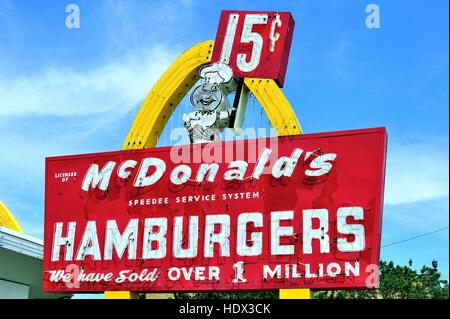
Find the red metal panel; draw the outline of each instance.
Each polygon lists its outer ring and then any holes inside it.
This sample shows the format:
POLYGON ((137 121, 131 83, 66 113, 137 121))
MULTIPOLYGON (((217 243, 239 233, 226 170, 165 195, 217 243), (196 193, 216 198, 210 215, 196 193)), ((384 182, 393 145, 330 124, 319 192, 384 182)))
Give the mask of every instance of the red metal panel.
MULTIPOLYGON (((182 146, 181 151, 194 153, 215 147, 219 169, 213 183, 209 182, 198 183, 194 181, 202 160, 192 163, 192 159, 181 161, 192 169, 192 175, 186 183, 176 186, 170 179, 171 172, 179 163, 173 163, 176 149, 168 147, 46 158, 44 265, 43 286, 46 291, 102 291, 109 290, 154 291, 257 290, 288 288, 339 289, 346 288, 364 288, 370 272, 367 265, 378 265, 379 257, 387 136, 384 128, 370 129, 289 136, 276 138, 182 146), (128 259, 128 245, 121 259, 114 250, 112 260, 105 260, 106 220, 115 220, 121 234, 131 219, 138 219, 138 230, 128 238, 137 240, 136 259, 128 259), (168 224, 166 236, 167 244, 165 258, 143 259, 145 219, 156 217, 166 218, 168 224), (346 207, 361 207, 364 215, 362 221, 349 217, 344 221, 356 230, 359 224, 364 227, 364 247, 361 251, 345 252, 337 248, 338 240, 346 239, 350 243, 356 240, 354 235, 345 234, 337 228, 337 210, 346 207), (221 256, 223 245, 214 244, 213 257, 205 257, 204 247, 213 236, 205 233, 205 219, 215 215, 228 215, 230 232, 226 239, 229 244, 229 256, 221 256), (321 251, 321 238, 312 239, 312 253, 305 252, 304 240, 310 231, 321 226, 318 219, 312 219, 311 229, 305 227, 306 211, 313 209, 326 209, 328 231, 321 234, 329 237, 329 252, 321 251), (148 187, 137 187, 133 185, 143 159, 149 157, 162 159, 167 166, 159 181, 148 187), (106 192, 91 187, 86 193, 81 187, 89 167, 95 162, 101 168, 109 161, 116 162, 106 192), (95 221, 100 259, 95 261, 91 255, 75 261, 86 227, 89 221, 95 221), (194 258, 178 258, 173 255, 174 220, 175 216, 183 216, 183 249, 197 244, 197 252, 194 258), (304 150, 290 177, 274 178, 272 168, 276 160, 283 156, 290 157, 296 148, 304 150), (74 241, 58 249, 57 260, 52 260, 56 223, 62 223, 62 236, 68 236, 68 222, 76 222, 74 241), (249 162, 243 180, 227 181, 223 179, 231 159, 225 157, 234 154, 234 159, 249 162), (252 234, 261 234, 261 253, 254 256, 240 256, 237 252, 237 232, 246 233, 246 246, 259 245, 259 239, 250 240, 252 234), (306 171, 317 171, 311 160, 327 154, 336 154, 336 158, 327 161, 333 167, 326 173, 317 177, 308 176, 306 171), (266 172, 258 180, 252 177, 258 157, 265 147, 273 150, 266 172), (281 227, 292 227, 292 231, 279 239, 280 247, 293 246, 293 253, 277 256, 271 248, 281 227), (263 217, 261 228, 251 223, 242 228, 237 223, 239 215, 258 211, 263 217), (154 281, 137 280, 120 282, 120 271, 129 270, 124 277, 155 271, 154 281), (120 164, 127 160, 136 160, 137 166, 128 170, 132 174, 126 179, 120 179, 117 175, 120 164), (198 216, 198 241, 189 242, 188 221, 189 216, 198 216), (111 273, 111 279, 97 282, 76 281, 80 273, 105 275, 111 273), (276 223, 273 217, 276 211, 292 211, 293 218, 276 223), (235 283, 237 264, 242 261, 246 282, 235 283), (50 278, 59 270, 69 274, 65 281, 50 278), (353 267, 359 266, 359 274, 345 274, 346 265, 353 267), (276 272, 264 280, 264 267, 276 272), (65 260, 66 247, 71 247, 74 255, 65 260), (153 198, 163 198, 163 204, 151 204, 153 198), (208 273, 211 269, 220 273, 208 280, 208 273), (257 149, 255 160, 248 155, 252 149, 257 149), (178 280, 169 279, 169 272, 174 275, 181 274, 178 280), (197 200, 186 196, 207 196, 211 197, 197 200), (333 276, 337 266, 341 268, 341 272, 333 276), (276 278, 278 264, 281 278, 276 278), (306 152, 314 152, 305 160, 306 152), (196 271, 198 280, 193 280, 196 271), (302 278, 291 278, 296 275, 302 278)), ((219 233, 224 230, 216 224, 212 233, 219 233)), ((146 248, 155 249, 159 247, 156 241, 146 248)), ((154 174, 155 168, 150 168, 148 175, 154 174)), ((85 250, 94 244, 89 241, 85 250)), ((151 232, 159 232, 156 226, 151 232)))
MULTIPOLYGON (((214 47, 212 58, 212 62, 219 62, 227 32, 227 27, 231 14, 238 14, 238 21, 231 52, 229 59, 229 64, 232 69, 235 76, 240 77, 274 79, 280 87, 283 87, 295 22, 290 12, 268 12, 246 11, 222 11, 214 47), (245 18, 250 14, 258 14, 267 15, 268 18, 265 24, 257 24, 249 25, 250 31, 260 35, 262 40, 262 48, 257 44, 258 49, 254 50, 255 41, 242 42, 245 18), (249 62, 251 58, 259 58, 259 62, 254 70, 250 71, 242 70, 237 62, 238 54, 246 54, 246 61, 249 62), (275 25, 272 31, 272 23, 278 14, 282 25, 275 25), (278 38, 274 43, 274 49, 270 51, 271 37, 275 36, 279 34, 278 38)), ((256 39, 259 36, 255 35, 256 39)))

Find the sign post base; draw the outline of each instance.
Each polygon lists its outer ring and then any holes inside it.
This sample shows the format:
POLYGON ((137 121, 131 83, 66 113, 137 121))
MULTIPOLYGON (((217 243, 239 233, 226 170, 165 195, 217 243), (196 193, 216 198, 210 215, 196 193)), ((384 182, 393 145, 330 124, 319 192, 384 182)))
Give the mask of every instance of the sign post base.
POLYGON ((137 292, 123 291, 105 291, 104 294, 104 299, 139 299, 139 295, 137 292))
POLYGON ((280 289, 279 292, 279 298, 282 299, 312 299, 312 297, 311 290, 306 288, 307 289, 280 289))

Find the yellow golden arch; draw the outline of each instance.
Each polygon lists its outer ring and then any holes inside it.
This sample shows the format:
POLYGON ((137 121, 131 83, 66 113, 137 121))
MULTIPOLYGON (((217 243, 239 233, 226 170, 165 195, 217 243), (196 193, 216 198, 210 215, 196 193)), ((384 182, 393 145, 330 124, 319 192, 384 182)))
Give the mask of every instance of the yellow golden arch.
MULTIPOLYGON (((181 54, 160 78, 146 97, 129 131, 122 148, 127 149, 136 149, 146 147, 154 147, 171 114, 185 95, 199 79, 199 68, 210 62, 213 49, 214 41, 210 40, 198 44, 181 54)), ((277 131, 279 136, 301 134, 302 130, 288 101, 276 83, 271 79, 246 78, 244 82, 262 106, 272 125, 277 131)))
POLYGON ((14 216, 4 204, 4 203, 0 201, 0 226, 9 228, 18 232, 23 232, 23 231, 20 225, 14 216))

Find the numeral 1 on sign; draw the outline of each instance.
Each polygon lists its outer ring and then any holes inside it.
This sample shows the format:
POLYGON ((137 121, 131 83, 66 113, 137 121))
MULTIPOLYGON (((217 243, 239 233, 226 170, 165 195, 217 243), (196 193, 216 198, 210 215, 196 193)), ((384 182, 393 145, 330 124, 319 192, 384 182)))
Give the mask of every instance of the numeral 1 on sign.
POLYGON ((239 14, 230 14, 228 22, 225 36, 224 40, 220 57, 220 62, 227 64, 229 64, 230 60, 230 57, 232 49, 236 31, 237 26, 239 19, 239 14))
POLYGON ((234 283, 244 283, 248 280, 243 277, 244 271, 244 263, 243 261, 239 261, 233 265, 233 267, 235 270, 235 278, 231 281, 234 283))

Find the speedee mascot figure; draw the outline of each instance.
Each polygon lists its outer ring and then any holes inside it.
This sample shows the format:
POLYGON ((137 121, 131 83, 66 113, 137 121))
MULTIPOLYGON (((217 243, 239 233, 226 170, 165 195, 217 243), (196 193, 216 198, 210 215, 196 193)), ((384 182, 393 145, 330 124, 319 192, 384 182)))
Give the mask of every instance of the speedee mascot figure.
POLYGON ((228 126, 232 109, 230 107, 227 96, 230 92, 236 90, 236 82, 233 77, 233 73, 230 67, 223 63, 219 62, 203 67, 200 71, 200 76, 204 79, 204 83, 196 87, 191 94, 190 99, 195 111, 190 113, 183 113, 184 126, 188 131, 191 143, 202 143, 220 141, 220 134, 224 128, 228 126))

